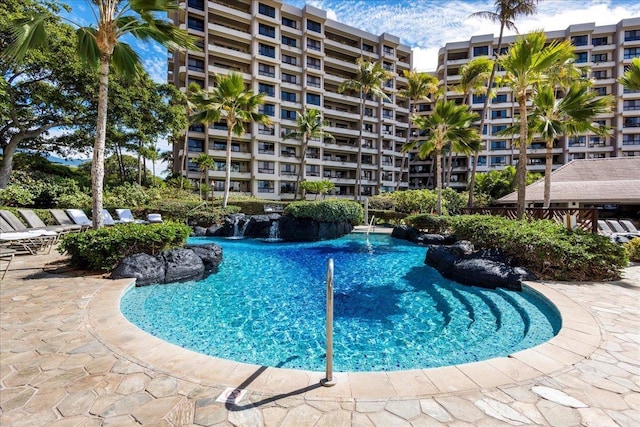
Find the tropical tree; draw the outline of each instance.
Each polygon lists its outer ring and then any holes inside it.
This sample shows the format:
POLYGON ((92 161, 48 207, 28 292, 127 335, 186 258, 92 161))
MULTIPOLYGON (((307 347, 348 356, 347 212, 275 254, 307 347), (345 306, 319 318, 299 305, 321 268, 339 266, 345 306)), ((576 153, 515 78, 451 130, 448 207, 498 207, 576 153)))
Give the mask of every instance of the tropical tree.
POLYGON ((466 105, 456 105, 454 101, 438 100, 435 105, 433 113, 428 116, 414 116, 412 119, 417 128, 425 133, 426 139, 418 142, 418 156, 424 158, 432 152, 436 153, 436 185, 437 197, 436 210, 437 214, 442 214, 442 152, 445 147, 461 142, 478 140, 479 136, 477 130, 471 126, 477 118, 477 114, 471 112, 466 105))
MULTIPOLYGON (((403 70, 403 74, 407 81, 407 88, 398 91, 398 96, 409 100, 409 113, 413 114, 418 101, 430 99, 430 97, 436 94, 438 90, 438 79, 433 75, 423 72, 403 70)), ((410 137, 410 132, 407 132, 406 142, 401 149, 403 155, 400 169, 396 183, 396 191, 399 190, 403 172, 406 162, 408 152, 415 148, 415 144, 411 144, 410 137)))
POLYGON ((264 103, 264 93, 255 94, 250 90, 246 90, 242 76, 232 72, 228 76, 218 76, 216 87, 208 92, 203 92, 194 96, 194 102, 197 106, 197 110, 192 117, 191 122, 207 124, 225 120, 228 131, 226 149, 226 173, 224 194, 222 207, 226 209, 229 197, 231 180, 231 147, 233 136, 242 136, 245 132, 245 123, 255 123, 270 124, 270 119, 264 114, 257 112, 258 107, 264 103))
MULTIPOLYGON (((215 163, 212 157, 205 153, 202 153, 193 159, 193 163, 197 165, 201 173, 200 180, 199 190, 200 198, 202 198, 203 181, 206 177, 208 170, 214 167, 215 163)), ((206 185, 209 185, 207 179, 206 185)), ((207 198, 205 193, 205 200, 207 198)))
MULTIPOLYGON (((187 87, 185 96, 183 99, 183 106, 187 122, 190 123, 192 115, 197 108, 195 101, 203 90, 197 83, 190 83, 187 87)), ((185 176, 186 165, 188 157, 188 138, 189 130, 187 126, 184 132, 184 137, 182 147, 182 156, 180 156, 180 176, 185 176)), ((181 189, 184 180, 180 181, 181 189)))
POLYGON ((324 199, 327 194, 335 189, 335 184, 328 180, 321 180, 319 181, 302 181, 300 184, 301 188, 305 191, 315 194, 314 200, 317 200, 318 195, 322 194, 324 199))
MULTIPOLYGON (((452 88, 455 92, 463 93, 463 104, 468 105, 471 97, 474 93, 486 95, 485 99, 491 95, 488 91, 487 81, 493 68, 494 61, 486 57, 477 57, 462 66, 460 70, 460 82, 452 88)), ((474 153, 474 159, 472 172, 472 176, 475 175, 476 167, 478 159, 478 155, 481 148, 480 144, 476 144, 477 149, 474 153)), ((449 150, 449 164, 447 172, 447 183, 450 182, 452 167, 452 157, 454 150, 449 150)))
MULTIPOLYGON (((94 14, 97 19, 97 28, 92 26, 79 26, 76 32, 77 40, 77 52, 81 59, 92 65, 98 65, 99 79, 98 112, 92 166, 92 207, 94 212, 101 212, 103 207, 104 157, 107 129, 107 110, 109 79, 109 73, 111 66, 127 75, 138 75, 143 71, 139 57, 130 46, 122 41, 123 36, 130 35, 145 41, 153 40, 170 49, 181 47, 195 47, 186 32, 174 26, 171 22, 156 16, 178 8, 178 3, 172 0, 93 0, 94 14)), ((29 50, 41 48, 46 45, 48 37, 45 16, 34 14, 17 21, 11 29, 12 41, 5 53, 19 62, 23 60, 29 50)), ((100 228, 103 224, 102 215, 93 215, 93 228, 100 228)))
POLYGON ((517 212, 518 218, 522 218, 524 214, 525 203, 528 129, 527 117, 528 113, 527 102, 529 98, 531 88, 535 85, 542 84, 549 80, 546 73, 553 67, 574 59, 574 49, 569 40, 561 41, 551 41, 548 45, 544 32, 534 32, 526 36, 517 39, 506 54, 499 57, 498 63, 505 70, 505 74, 499 79, 499 83, 507 85, 512 89, 518 104, 520 121, 519 138, 519 152, 517 168, 518 193, 517 200, 517 212))
POLYGON ((323 120, 321 112, 314 108, 307 110, 306 107, 302 113, 297 112, 296 122, 297 126, 296 130, 285 135, 284 139, 288 139, 293 138, 298 139, 302 139, 301 153, 301 157, 294 196, 295 201, 300 190, 300 182, 306 179, 306 156, 309 140, 313 138, 325 138, 336 139, 330 134, 322 129, 326 124, 323 120))
POLYGON ((612 96, 600 97, 597 92, 589 90, 590 84, 578 81, 570 86, 564 97, 557 99, 553 87, 549 85, 537 86, 532 97, 533 108, 529 118, 529 130, 533 133, 538 133, 546 142, 546 159, 544 181, 544 207, 548 208, 550 204, 550 196, 553 140, 564 134, 574 135, 580 133, 589 131, 605 136, 609 130, 594 125, 594 121, 598 114, 609 112, 613 101, 612 96))
POLYGON ((627 89, 634 91, 640 91, 640 58, 633 58, 632 63, 628 67, 622 77, 620 77, 618 81, 627 89))
MULTIPOLYGON (((492 89, 497 69, 497 58, 501 54, 504 30, 506 28, 513 31, 517 31, 514 21, 518 16, 529 16, 535 14, 539 0, 495 0, 494 4, 495 8, 494 11, 483 11, 475 12, 469 16, 486 19, 500 24, 497 50, 494 51, 494 56, 496 60, 493 64, 487 86, 492 89)), ((477 165, 478 159, 476 154, 474 161, 469 188, 468 207, 473 207, 474 203, 475 174, 477 169, 477 165)), ((491 97, 487 96, 484 101, 483 109, 481 114, 480 131, 482 136, 487 115, 489 104, 491 97)))
POLYGON ((380 62, 374 62, 366 61, 361 57, 356 62, 357 69, 355 78, 346 80, 339 85, 338 93, 342 93, 348 90, 359 93, 360 99, 360 111, 359 130, 357 160, 355 191, 355 200, 360 200, 361 190, 362 149, 363 143, 364 112, 366 100, 370 97, 375 98, 380 98, 385 100, 389 100, 383 89, 386 82, 391 78, 391 74, 385 70, 380 62))

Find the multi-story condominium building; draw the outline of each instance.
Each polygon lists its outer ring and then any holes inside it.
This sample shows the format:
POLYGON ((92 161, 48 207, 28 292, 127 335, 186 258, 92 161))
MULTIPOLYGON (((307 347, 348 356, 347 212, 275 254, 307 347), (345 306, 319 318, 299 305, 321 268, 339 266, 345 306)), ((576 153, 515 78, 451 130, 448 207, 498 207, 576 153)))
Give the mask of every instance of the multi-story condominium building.
MULTIPOLYGON (((594 84, 592 89, 602 95, 615 95, 615 103, 611 113, 600 116, 598 122, 611 128, 611 133, 608 138, 586 133, 574 136, 564 136, 555 141, 553 152, 553 170, 574 159, 632 156, 640 156, 640 92, 627 91, 617 81, 633 58, 640 57, 640 18, 624 19, 615 25, 597 26, 592 23, 569 26, 566 30, 545 32, 548 40, 570 40, 575 45, 577 65, 589 67, 594 84)), ((496 135, 499 131, 511 125, 518 113, 518 108, 510 88, 497 88, 497 96, 492 99, 486 120, 486 129, 484 137, 485 149, 480 153, 477 172, 485 172, 516 164, 519 150, 513 146, 513 138, 496 135)), ((469 41, 447 43, 439 52, 437 75, 441 85, 450 88, 460 83, 460 68, 475 57, 493 55, 499 40, 491 34, 472 37, 469 41)), ((410 188, 433 187, 431 160, 420 160, 414 154, 410 158, 410 188)), ((465 189, 472 167, 473 156, 454 156, 451 172, 451 187, 465 189)), ((545 172, 545 143, 535 137, 528 149, 528 171, 545 172)), ((473 95, 468 101, 471 108, 481 114, 485 96, 473 95)), ((448 90, 446 97, 463 103, 463 94, 448 90)), ((515 40, 515 36, 504 37, 504 49, 515 40)), ((430 107, 426 102, 418 107, 425 114, 429 114, 430 107)))
MULTIPOLYGON (((213 0, 186 0, 174 16, 174 22, 197 38, 198 50, 174 52, 169 58, 169 81, 182 89, 194 82, 204 88, 214 88, 216 76, 236 72, 242 75, 248 88, 265 94, 265 103, 259 110, 270 117, 273 125, 246 124, 247 132, 232 142, 231 190, 269 199, 292 199, 301 158, 301 140, 283 138, 296 128, 296 114, 306 107, 320 109, 328 126, 324 129, 336 139, 311 140, 307 151, 306 178, 310 180, 328 179, 336 185, 335 195, 353 198, 355 189, 359 130, 363 129, 362 166, 362 196, 395 189, 401 165, 401 145, 406 142, 409 118, 408 102, 396 94, 407 85, 401 73, 412 68, 411 48, 400 43, 399 38, 386 33, 379 36, 327 19, 326 12, 308 5, 300 9, 276 0, 213 0), (385 90, 391 101, 370 98, 365 104, 364 119, 360 122, 360 96, 353 93, 338 94, 338 87, 344 81, 356 76, 356 60, 361 57, 371 61, 380 61, 393 77, 386 84, 385 90)), ((215 167, 207 173, 216 194, 224 190, 225 162, 227 128, 224 122, 202 125, 192 125, 189 129, 186 149, 175 143, 175 159, 187 159, 187 177, 197 182, 201 174, 192 159, 205 152, 215 160, 215 167)))

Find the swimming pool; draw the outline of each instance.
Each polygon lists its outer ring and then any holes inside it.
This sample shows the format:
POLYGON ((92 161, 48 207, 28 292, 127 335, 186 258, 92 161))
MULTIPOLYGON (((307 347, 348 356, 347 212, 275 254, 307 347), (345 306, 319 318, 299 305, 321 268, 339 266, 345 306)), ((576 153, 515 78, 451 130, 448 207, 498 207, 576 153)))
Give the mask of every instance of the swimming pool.
POLYGON ((426 248, 383 235, 352 234, 335 240, 309 243, 268 243, 257 240, 228 240, 216 238, 190 239, 190 243, 216 243, 223 247, 223 260, 219 272, 202 281, 133 288, 122 297, 121 310, 130 321, 149 333, 180 346, 213 356, 260 365, 322 371, 325 365, 325 310, 326 260, 331 257, 335 262, 334 347, 334 370, 339 371, 385 371, 443 366, 503 356, 547 341, 559 331, 561 323, 557 310, 545 299, 530 289, 520 292, 467 287, 442 278, 438 272, 424 264, 426 248))

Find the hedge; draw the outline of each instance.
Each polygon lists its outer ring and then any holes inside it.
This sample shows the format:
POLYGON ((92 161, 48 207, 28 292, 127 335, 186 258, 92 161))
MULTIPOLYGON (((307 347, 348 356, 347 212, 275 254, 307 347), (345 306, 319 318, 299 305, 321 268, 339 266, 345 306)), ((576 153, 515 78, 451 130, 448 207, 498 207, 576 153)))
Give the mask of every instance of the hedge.
POLYGON ((70 264, 83 269, 111 271, 121 260, 130 255, 138 253, 145 253, 154 255, 164 250, 184 246, 192 228, 185 224, 169 222, 159 224, 125 224, 77 233, 73 233, 63 236, 58 247, 59 253, 70 255, 70 264))
POLYGON ((624 247, 611 242, 609 238, 578 229, 569 231, 561 224, 546 220, 539 221, 513 220, 497 216, 465 215, 450 218, 450 224, 457 238, 471 241, 476 247, 501 249, 504 253, 512 258, 515 264, 528 268, 544 279, 582 281, 614 280, 620 277, 621 269, 627 266, 628 262, 624 247))
POLYGON ((299 218, 310 218, 317 221, 333 222, 342 221, 347 221, 354 225, 360 225, 364 218, 364 211, 360 204, 354 201, 341 199, 332 199, 320 201, 300 201, 289 204, 284 210, 284 214, 299 218))
POLYGON ((453 218, 449 216, 426 214, 417 214, 408 216, 405 220, 407 224, 417 229, 431 233, 443 234, 449 231, 450 227, 450 219, 453 218))
POLYGON ((629 242, 624 244, 625 249, 630 260, 634 262, 640 262, 640 237, 636 237, 629 242))

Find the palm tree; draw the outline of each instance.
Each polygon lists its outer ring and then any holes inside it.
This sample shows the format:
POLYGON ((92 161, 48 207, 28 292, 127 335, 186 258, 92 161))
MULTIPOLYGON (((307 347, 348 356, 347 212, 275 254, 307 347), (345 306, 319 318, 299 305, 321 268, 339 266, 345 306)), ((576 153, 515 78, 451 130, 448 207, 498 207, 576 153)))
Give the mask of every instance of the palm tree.
POLYGON ((520 120, 519 141, 519 152, 517 168, 517 183, 518 187, 517 206, 517 218, 522 218, 524 214, 525 203, 528 129, 527 118, 527 104, 531 87, 547 81, 547 73, 550 69, 558 64, 573 60, 574 56, 574 49, 569 40, 560 42, 554 40, 547 45, 546 35, 542 32, 534 32, 524 37, 519 37, 506 54, 499 57, 498 63, 505 71, 505 75, 499 79, 501 83, 511 87, 518 103, 520 120))
MULTIPOLYGON (((176 27, 169 21, 157 18, 155 14, 163 14, 178 8, 178 3, 173 0, 91 0, 95 6, 94 15, 97 19, 97 28, 92 26, 81 26, 76 30, 78 55, 83 60, 92 65, 98 64, 99 77, 98 112, 91 173, 92 178, 93 212, 101 212, 103 207, 104 159, 107 125, 107 110, 110 65, 129 76, 138 75, 142 70, 140 59, 128 44, 121 41, 124 36, 131 35, 145 41, 153 40, 170 49, 195 47, 186 32, 176 27)), ((29 49, 45 47, 47 38, 44 15, 33 15, 20 20, 11 28, 12 42, 8 47, 5 54, 18 61, 22 60, 29 49)), ((93 227, 97 229, 103 226, 102 215, 93 215, 93 227)))
POLYGON ((624 74, 618 81, 627 89, 634 91, 640 91, 640 58, 634 58, 631 63, 626 70, 624 74))
MULTIPOLYGON (((478 57, 470 61, 461 67, 460 72, 460 81, 457 85, 453 87, 453 90, 464 94, 463 104, 467 106, 473 93, 484 94, 486 95, 485 101, 491 94, 487 93, 489 85, 485 85, 493 69, 494 61, 486 57, 478 57)), ((472 176, 475 175, 479 152, 481 147, 476 143, 477 150, 474 153, 474 159, 472 172, 472 176)), ((449 155, 449 165, 447 182, 449 182, 452 168, 452 155, 455 150, 450 150, 449 155)))
POLYGON ((472 127, 472 123, 479 118, 476 114, 471 112, 466 105, 456 105, 454 101, 439 100, 435 105, 433 113, 428 116, 414 116, 412 119, 417 128, 426 133, 426 140, 418 141, 418 157, 424 158, 432 152, 436 153, 436 179, 437 199, 436 210, 438 214, 442 214, 442 151, 446 146, 467 141, 475 141, 479 139, 479 135, 476 129, 472 127))
MULTIPOLYGON (((180 156, 180 176, 182 177, 185 175, 186 165, 188 157, 188 142, 189 126, 191 123, 191 117, 198 106, 194 102, 202 92, 202 88, 196 83, 190 83, 187 88, 185 96, 183 99, 183 104, 187 121, 187 128, 185 131, 183 143, 182 156, 180 156)), ((180 180, 180 188, 183 188, 184 180, 180 180)))
MULTIPOLYGON (((203 153, 194 158, 193 163, 197 165, 201 173, 200 180, 199 190, 200 198, 202 199, 203 180, 206 176, 207 171, 215 166, 215 163, 212 157, 205 153, 203 153)), ((205 193, 205 201, 207 197, 205 193)), ((208 186, 208 179, 206 183, 208 186)))
POLYGON ((242 76, 232 72, 228 76, 218 76, 216 87, 209 92, 197 94, 194 99, 199 110, 192 116, 192 122, 205 124, 217 122, 224 119, 228 128, 226 154, 226 170, 225 187, 222 207, 226 209, 230 192, 231 176, 231 147, 233 135, 240 136, 245 133, 244 123, 255 123, 270 124, 270 119, 266 115, 256 111, 258 107, 264 103, 264 93, 255 94, 250 90, 246 90, 242 76))
POLYGON ((360 114, 356 177, 355 190, 355 200, 360 200, 361 184, 362 148, 363 142, 362 137, 364 122, 364 114, 365 104, 368 96, 389 100, 389 97, 384 93, 383 88, 387 80, 391 78, 391 74, 384 69, 380 62, 375 62, 366 61, 361 57, 356 61, 357 69, 355 78, 347 80, 341 83, 338 89, 338 93, 342 93, 347 90, 351 90, 359 93, 360 99, 360 114))
MULTIPOLYGON (((495 11, 482 11, 471 14, 470 17, 476 17, 486 19, 500 24, 497 50, 493 52, 495 58, 487 86, 492 89, 497 69, 497 59, 502 49, 502 45, 504 30, 506 28, 510 30, 517 31, 514 21, 517 16, 529 16, 535 14, 537 6, 538 0, 495 0, 495 11)), ((475 175, 477 168, 477 163, 478 159, 476 154, 474 161, 469 189, 468 207, 473 207, 474 201, 475 175)), ((484 131, 484 127, 491 97, 487 96, 484 101, 480 124, 480 128, 481 136, 484 131)))
MULTIPOLYGON (((403 74, 407 81, 407 88, 402 90, 398 91, 398 96, 409 100, 409 110, 410 114, 414 112, 415 107, 418 101, 429 99, 438 91, 438 79, 433 75, 423 72, 403 70, 403 74)), ((410 142, 410 132, 407 132, 407 140, 401 150, 403 155, 401 166, 396 183, 396 191, 399 190, 403 172, 406 162, 407 156, 407 152, 414 148, 410 142)))
POLYGON ((550 204, 550 196, 553 140, 566 133, 573 135, 583 132, 590 131, 602 135, 608 134, 608 129, 597 127, 593 122, 598 114, 609 112, 613 101, 612 96, 599 97, 597 92, 589 91, 590 83, 578 81, 572 84, 563 98, 557 99, 554 89, 551 85, 538 86, 532 95, 533 108, 528 121, 531 133, 539 133, 546 143, 546 159, 544 180, 544 207, 548 208, 550 204))
POLYGON ((284 139, 296 138, 297 139, 302 139, 301 153, 301 157, 294 196, 295 201, 300 190, 300 182, 305 180, 306 166, 306 154, 309 140, 313 138, 325 138, 336 139, 330 134, 322 129, 326 124, 323 120, 321 112, 314 108, 307 110, 306 107, 302 113, 298 113, 296 118, 297 126, 296 130, 285 135, 284 139))

